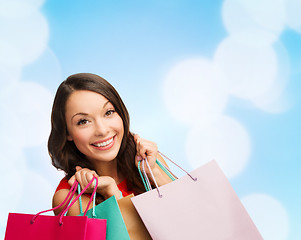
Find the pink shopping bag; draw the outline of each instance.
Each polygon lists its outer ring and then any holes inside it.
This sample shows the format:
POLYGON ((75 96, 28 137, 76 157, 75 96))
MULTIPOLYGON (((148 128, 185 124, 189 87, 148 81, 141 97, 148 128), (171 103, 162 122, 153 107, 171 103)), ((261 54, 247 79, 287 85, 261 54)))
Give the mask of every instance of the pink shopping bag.
MULTIPOLYGON (((56 208, 43 211, 37 214, 30 214, 10 213, 8 217, 5 236, 5 240, 53 240, 106 240, 106 219, 97 219, 89 218, 86 216, 64 216, 68 210, 78 199, 85 191, 89 185, 93 182, 94 178, 87 186, 69 205, 64 208, 58 216, 40 215, 42 213, 50 211, 59 208, 72 199, 77 188, 78 182, 75 182, 65 200, 58 206, 56 208)), ((89 206, 96 191, 95 188, 90 200, 89 206)), ((97 181, 96 177, 94 181, 97 181)), ((85 213, 86 214, 88 206, 85 213)))
MULTIPOLYGON (((185 239, 194 240, 204 239, 217 240, 259 240, 263 239, 229 182, 215 161, 211 161, 205 165, 170 183, 131 198, 134 205, 143 221, 151 236, 155 240, 181 240, 185 239)), ((147 177, 145 171, 143 176, 147 177)), ((146 183, 150 181, 146 179, 146 183)))

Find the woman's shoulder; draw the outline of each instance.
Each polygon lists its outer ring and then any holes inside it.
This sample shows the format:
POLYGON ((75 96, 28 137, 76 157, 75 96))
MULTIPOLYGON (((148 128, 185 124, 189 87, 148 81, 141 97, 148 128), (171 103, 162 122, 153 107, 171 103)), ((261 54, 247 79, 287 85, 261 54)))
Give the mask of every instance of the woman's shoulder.
POLYGON ((68 180, 65 176, 60 182, 57 187, 55 192, 56 192, 62 189, 71 189, 71 187, 68 182, 68 180))

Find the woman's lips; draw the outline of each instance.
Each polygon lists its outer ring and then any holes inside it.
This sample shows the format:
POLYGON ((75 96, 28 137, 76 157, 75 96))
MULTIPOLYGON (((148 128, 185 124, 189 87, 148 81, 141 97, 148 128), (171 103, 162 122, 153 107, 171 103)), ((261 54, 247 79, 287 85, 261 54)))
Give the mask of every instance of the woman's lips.
POLYGON ((92 144, 90 144, 94 147, 100 150, 107 150, 109 149, 114 145, 115 141, 115 137, 116 136, 112 137, 106 140, 98 142, 92 144))

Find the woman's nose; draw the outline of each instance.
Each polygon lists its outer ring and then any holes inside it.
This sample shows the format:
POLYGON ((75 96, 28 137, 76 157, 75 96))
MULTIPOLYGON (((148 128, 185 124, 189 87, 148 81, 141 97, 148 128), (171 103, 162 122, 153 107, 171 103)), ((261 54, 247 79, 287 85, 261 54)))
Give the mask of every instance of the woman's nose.
POLYGON ((108 128, 105 122, 106 121, 104 121, 100 119, 99 118, 96 122, 95 120, 95 135, 100 136, 106 136, 107 132, 108 132, 108 128))

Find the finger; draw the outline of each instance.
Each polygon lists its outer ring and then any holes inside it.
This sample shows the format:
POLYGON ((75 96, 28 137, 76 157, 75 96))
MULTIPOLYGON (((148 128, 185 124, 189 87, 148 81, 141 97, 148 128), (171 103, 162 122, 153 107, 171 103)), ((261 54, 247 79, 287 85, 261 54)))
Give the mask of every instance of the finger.
MULTIPOLYGON (((94 177, 94 173, 96 173, 94 171, 90 171, 86 173, 86 178, 88 183, 86 184, 88 184, 92 181, 94 177)), ((94 181, 90 184, 89 188, 94 188, 95 184, 94 181)))
POLYGON ((82 182, 84 186, 87 186, 89 182, 90 178, 89 177, 89 170, 88 172, 85 168, 85 170, 81 171, 82 182))
POLYGON ((144 146, 146 153, 146 155, 156 155, 157 153, 157 144, 153 142, 149 141, 145 141, 144 146))
POLYGON ((79 171, 83 169, 79 166, 76 166, 76 171, 79 171))
POLYGON ((135 135, 136 149, 137 153, 136 154, 138 159, 136 160, 139 161, 146 157, 144 153, 142 147, 143 149, 143 145, 141 143, 141 139, 139 135, 137 134, 135 135))
POLYGON ((143 158, 139 155, 137 154, 135 157, 136 162, 138 162, 142 160, 143 158))
POLYGON ((135 158, 135 164, 138 168, 138 164, 142 159, 143 158, 139 155, 136 155, 135 158))
POLYGON ((68 184, 71 186, 74 184, 75 180, 75 175, 74 175, 68 180, 68 184))
POLYGON ((75 181, 75 178, 80 184, 81 182, 81 176, 80 171, 83 169, 79 166, 77 166, 75 167, 76 171, 74 176, 73 176, 75 181))
POLYGON ((92 171, 93 176, 97 178, 99 178, 99 175, 94 171, 92 171))
POLYGON ((137 155, 140 155, 142 158, 143 159, 147 157, 147 153, 146 155, 147 152, 146 143, 144 139, 140 139, 138 143, 137 144, 137 155))
POLYGON ((78 182, 81 188, 82 190, 84 186, 84 185, 82 181, 81 171, 77 171, 74 176, 74 177, 78 182))
POLYGON ((140 138, 141 137, 137 134, 135 134, 134 136, 134 140, 137 144, 137 142, 140 138))
MULTIPOLYGON (((93 180, 94 176, 97 176, 96 172, 92 170, 86 169, 82 171, 83 173, 82 177, 83 185, 86 186, 93 180)), ((91 190, 94 190, 95 184, 94 180, 89 186, 87 189, 88 192, 91 192, 91 190)))
POLYGON ((88 183, 86 173, 87 175, 88 170, 89 172, 90 170, 85 168, 81 168, 80 170, 75 173, 75 177, 76 179, 79 183, 82 189, 86 187, 88 183))

